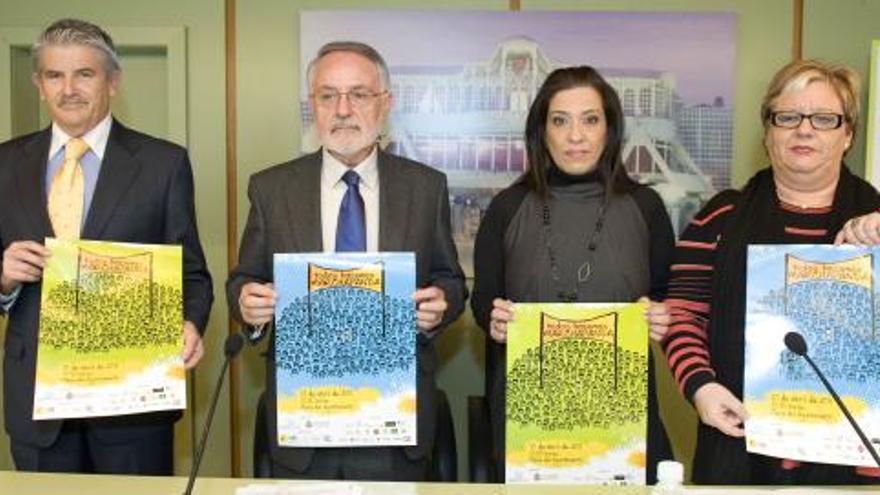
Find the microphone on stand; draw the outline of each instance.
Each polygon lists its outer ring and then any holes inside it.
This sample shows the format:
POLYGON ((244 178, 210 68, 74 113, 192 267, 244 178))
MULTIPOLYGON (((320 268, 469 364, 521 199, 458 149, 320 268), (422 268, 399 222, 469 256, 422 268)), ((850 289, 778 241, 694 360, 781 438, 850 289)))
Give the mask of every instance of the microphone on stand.
POLYGON ((784 342, 788 350, 804 358, 818 376, 859 437, 861 441, 873 458, 878 467, 880 465, 880 457, 867 437, 855 420, 830 383, 808 354, 808 349, 807 344, 803 336, 797 332, 793 331, 787 333, 784 337, 784 342))
POLYGON ((224 347, 225 358, 215 387, 211 404, 205 424, 199 446, 196 452, 189 476, 187 486, 183 495, 191 495, 206 445, 206 443, 219 397, 229 364, 240 352, 244 344, 244 338, 240 332, 237 332, 229 335, 226 339, 224 347))

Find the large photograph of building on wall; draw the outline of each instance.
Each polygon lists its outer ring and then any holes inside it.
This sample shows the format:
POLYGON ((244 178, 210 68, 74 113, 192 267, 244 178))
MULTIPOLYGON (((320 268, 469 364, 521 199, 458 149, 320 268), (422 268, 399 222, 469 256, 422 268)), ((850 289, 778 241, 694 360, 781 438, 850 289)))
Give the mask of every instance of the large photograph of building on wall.
POLYGON ((300 14, 301 84, 299 96, 302 120, 303 152, 316 149, 305 74, 307 65, 322 44, 335 40, 362 40, 381 51, 390 68, 394 105, 384 137, 386 150, 430 165, 448 174, 453 232, 465 272, 471 274, 472 245, 482 216, 492 197, 522 174, 526 165, 523 134, 527 112, 534 96, 548 74, 556 68, 574 65, 593 65, 618 91, 626 118, 626 139, 622 157, 631 176, 655 188, 665 201, 677 233, 712 193, 729 186, 732 151, 732 110, 736 15, 727 13, 524 12, 383 10, 379 11, 305 11, 300 14))

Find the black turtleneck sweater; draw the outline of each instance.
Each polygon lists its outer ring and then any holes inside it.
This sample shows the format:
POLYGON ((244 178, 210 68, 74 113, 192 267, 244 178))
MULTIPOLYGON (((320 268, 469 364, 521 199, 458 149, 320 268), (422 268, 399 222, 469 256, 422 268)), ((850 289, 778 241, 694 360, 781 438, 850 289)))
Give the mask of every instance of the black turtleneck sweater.
POLYGON ((667 213, 659 196, 649 188, 640 185, 627 195, 611 194, 605 209, 602 229, 595 240, 596 250, 590 255, 587 246, 595 230, 600 207, 605 195, 604 187, 595 174, 573 176, 565 174, 554 167, 549 174, 550 243, 557 262, 559 282, 552 276, 547 244, 547 230, 543 225, 543 200, 519 183, 500 192, 492 201, 482 221, 475 245, 475 276, 472 306, 477 323, 487 330, 493 298, 500 297, 522 302, 557 302, 559 292, 577 292, 579 302, 614 302, 633 301, 645 294, 661 300, 665 292, 674 245, 674 236, 667 213), (577 284, 577 269, 589 258, 594 272, 585 283, 577 284))

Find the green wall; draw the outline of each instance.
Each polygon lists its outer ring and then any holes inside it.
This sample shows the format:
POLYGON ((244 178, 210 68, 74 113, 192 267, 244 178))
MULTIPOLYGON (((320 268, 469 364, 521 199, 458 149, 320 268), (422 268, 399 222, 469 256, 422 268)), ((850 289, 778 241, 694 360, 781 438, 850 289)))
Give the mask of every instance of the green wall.
POLYGON ((862 114, 855 144, 847 156, 846 161, 853 172, 862 176, 865 169, 866 130, 868 102, 868 87, 870 83, 870 47, 873 39, 880 39, 880 2, 872 0, 847 0, 843 1, 823 0, 805 0, 803 57, 808 58, 817 58, 844 63, 857 70, 861 76, 863 89, 860 102, 862 114))
MULTIPOLYGON (((227 316, 223 286, 226 276, 224 40, 224 1, 218 0, 100 2, 96 1, 0 0, 0 28, 41 28, 54 18, 70 15, 86 18, 108 27, 186 28, 186 88, 165 90, 167 54, 155 49, 129 50, 124 55, 123 95, 114 110, 136 127, 158 135, 169 134, 167 120, 177 98, 186 98, 186 136, 195 169, 198 219, 203 242, 215 282, 216 303, 207 339, 208 356, 195 373, 195 403, 191 405, 200 431, 213 383, 220 366, 227 316)), ((237 88, 238 236, 244 225, 248 209, 247 178, 254 172, 296 156, 300 147, 299 114, 296 89, 299 85, 298 12, 304 9, 354 9, 439 8, 507 10, 508 0, 403 1, 265 0, 259 2, 237 1, 236 22, 237 88)), ((654 0, 523 0, 522 10, 730 11, 737 15, 736 87, 734 99, 734 141, 733 184, 740 185, 766 162, 762 147, 758 109, 763 90, 775 70, 790 59, 792 47, 793 0, 654 0)), ((870 38, 880 36, 880 3, 866 0, 805 0, 803 54, 846 62, 867 74, 870 38)), ((483 341, 468 312, 436 341, 442 359, 437 381, 449 394, 458 431, 461 476, 465 476, 464 461, 466 450, 465 396, 482 393, 483 341)), ((241 421, 241 431, 232 434, 228 428, 230 413, 228 397, 224 391, 203 469, 206 475, 229 475, 229 453, 233 435, 238 435, 243 449, 238 464, 244 474, 250 474, 253 411, 264 382, 261 349, 245 349, 238 372, 241 380, 241 401, 236 405, 241 421)), ((29 59, 26 50, 17 50, 10 59, 14 101, 0 103, 0 110, 12 106, 14 134, 35 128, 47 121, 35 108, 36 101, 26 76, 29 59)), ((676 454, 682 459, 689 459, 693 444, 694 414, 673 388, 668 373, 661 373, 662 398, 665 419, 675 439, 676 454)), ((178 426, 177 471, 184 474, 190 463, 191 416, 178 426)), ((863 170, 864 142, 861 138, 849 157, 855 170, 863 170)), ((0 469, 11 468, 6 437, 0 434, 0 469)))

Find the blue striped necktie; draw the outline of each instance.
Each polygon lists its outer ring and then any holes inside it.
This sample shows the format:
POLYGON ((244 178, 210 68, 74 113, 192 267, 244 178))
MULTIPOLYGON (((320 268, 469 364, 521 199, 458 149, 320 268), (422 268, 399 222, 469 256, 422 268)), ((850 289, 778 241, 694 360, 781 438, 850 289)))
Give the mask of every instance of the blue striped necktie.
POLYGON ((349 170, 343 175, 342 179, 348 187, 341 203, 338 218, 336 236, 336 252, 362 252, 366 250, 365 214, 364 203, 359 190, 360 177, 355 171, 349 170))

